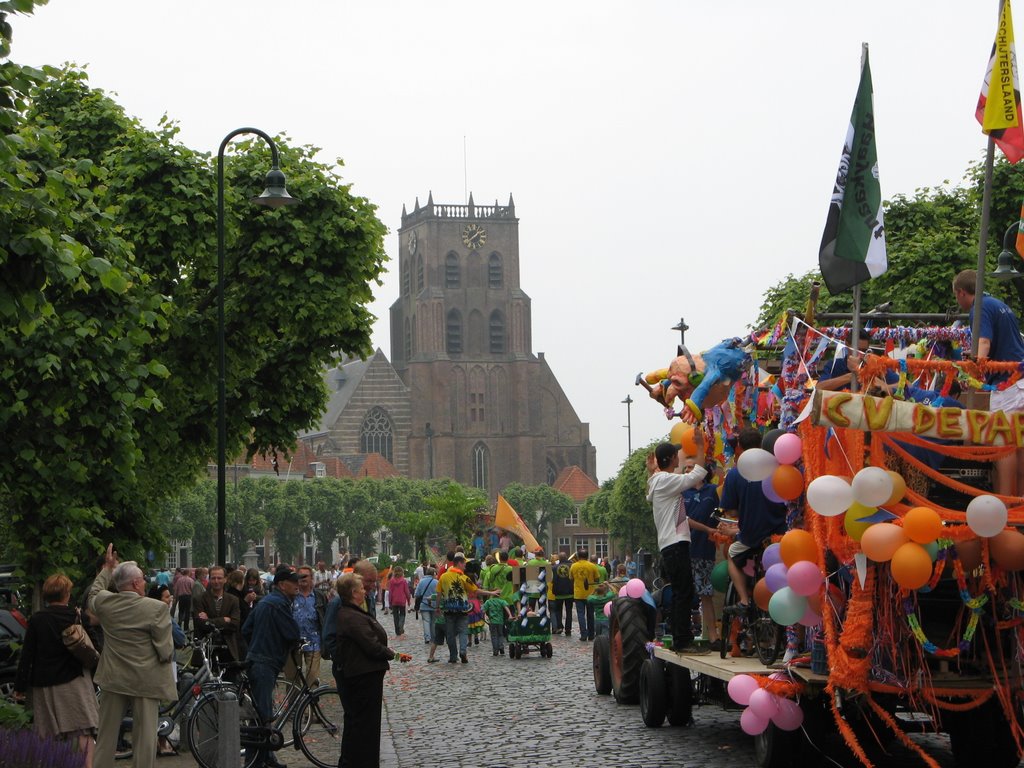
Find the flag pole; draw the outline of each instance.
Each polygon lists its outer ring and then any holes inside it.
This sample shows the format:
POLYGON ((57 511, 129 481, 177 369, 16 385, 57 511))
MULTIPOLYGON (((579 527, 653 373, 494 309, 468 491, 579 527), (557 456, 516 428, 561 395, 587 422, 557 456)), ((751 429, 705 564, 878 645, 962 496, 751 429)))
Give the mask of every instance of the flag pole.
POLYGON ((994 150, 994 140, 990 134, 988 138, 984 180, 977 266, 977 278, 975 290, 975 298, 972 315, 971 329, 972 335, 971 354, 976 357, 978 353, 981 320, 982 298, 984 294, 986 257, 993 178, 994 150))
MULTIPOLYGON (((859 353, 860 325, 861 303, 862 285, 859 283, 852 287, 852 296, 853 300, 852 315, 851 348, 854 353, 859 353)), ((851 371, 850 391, 854 393, 859 392, 859 382, 856 373, 851 371)), ((868 52, 868 43, 863 41, 862 46, 861 68, 862 72, 868 52)), ((849 352, 846 359, 849 359, 849 352)))

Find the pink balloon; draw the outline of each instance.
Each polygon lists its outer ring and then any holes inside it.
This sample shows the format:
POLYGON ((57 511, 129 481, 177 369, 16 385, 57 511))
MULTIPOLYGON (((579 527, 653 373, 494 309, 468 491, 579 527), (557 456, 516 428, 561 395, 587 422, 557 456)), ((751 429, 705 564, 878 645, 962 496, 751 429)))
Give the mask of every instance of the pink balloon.
POLYGON ((742 713, 740 719, 740 724, 743 731, 748 735, 755 736, 763 732, 769 724, 769 720, 761 717, 748 707, 742 713))
POLYGON ((798 435, 791 433, 787 433, 782 435, 776 440, 773 451, 776 458, 780 464, 788 465, 794 463, 801 458, 802 452, 802 442, 798 435))
POLYGON ((750 695, 749 709, 756 713, 758 717, 765 720, 769 719, 778 712, 778 697, 763 688, 759 688, 750 695))
POLYGON ((787 579, 788 569, 784 564, 780 562, 768 568, 765 575, 766 586, 773 593, 788 585, 787 579))
POLYGON ((607 601, 604 605, 603 609, 605 616, 610 618, 612 610, 612 605, 611 601, 607 601))
POLYGON ((642 580, 637 578, 633 578, 628 581, 625 586, 627 596, 631 598, 638 599, 642 598, 646 590, 646 586, 642 580))
POLYGON ((620 597, 626 597, 628 596, 627 591, 627 585, 623 584, 618 593, 619 598, 620 597))
POLYGON ((730 679, 727 685, 727 690, 731 698, 738 704, 742 706, 747 706, 750 700, 751 694, 760 688, 755 678, 745 674, 739 674, 730 679))
POLYGON ((789 569, 786 575, 788 586, 796 593, 806 597, 816 593, 820 590, 823 578, 822 573, 817 565, 809 560, 795 562, 789 569))
POLYGON ((779 728, 786 731, 792 731, 797 729, 802 725, 804 714, 800 706, 790 699, 784 698, 780 698, 778 703, 779 707, 777 713, 771 717, 772 722, 779 728))
POLYGON ((820 614, 814 611, 812 607, 809 605, 803 616, 799 620, 800 624, 807 627, 815 627, 820 625, 822 618, 820 614))

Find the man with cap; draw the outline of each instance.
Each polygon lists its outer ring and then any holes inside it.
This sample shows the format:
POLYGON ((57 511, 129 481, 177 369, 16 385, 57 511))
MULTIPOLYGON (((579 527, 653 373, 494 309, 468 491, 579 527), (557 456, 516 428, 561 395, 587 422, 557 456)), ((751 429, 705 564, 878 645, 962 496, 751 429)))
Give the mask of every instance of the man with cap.
POLYGON ((671 623, 673 634, 673 649, 683 653, 707 653, 707 649, 701 650, 693 647, 691 608, 694 601, 694 589, 689 550, 691 537, 689 523, 682 500, 682 492, 697 485, 708 474, 703 466, 704 440, 702 430, 694 429, 694 439, 696 446, 693 470, 685 474, 678 474, 680 446, 662 442, 647 458, 648 481, 646 498, 652 505, 661 559, 661 572, 673 585, 671 608, 671 623))
MULTIPOLYGON (((291 605, 299 587, 299 575, 287 565, 280 565, 276 570, 273 581, 275 589, 256 604, 242 628, 242 634, 248 645, 247 661, 251 663, 249 674, 255 708, 265 723, 270 723, 273 712, 273 694, 277 677, 300 639, 300 629, 293 616, 291 605)), ((274 768, 281 765, 269 750, 261 749, 253 768, 267 766, 274 768)))

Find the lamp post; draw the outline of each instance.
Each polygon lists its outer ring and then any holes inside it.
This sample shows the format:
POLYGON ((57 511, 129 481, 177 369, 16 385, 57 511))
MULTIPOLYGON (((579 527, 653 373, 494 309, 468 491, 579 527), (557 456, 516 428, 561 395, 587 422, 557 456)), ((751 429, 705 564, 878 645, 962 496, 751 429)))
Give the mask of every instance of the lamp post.
POLYGON ((264 192, 251 200, 256 204, 273 208, 298 203, 296 199, 289 195, 285 186, 285 177, 279 167, 279 155, 276 145, 270 136, 261 130, 249 127, 243 127, 230 132, 220 144, 217 157, 217 305, 217 345, 218 367, 217 418, 217 564, 226 565, 226 385, 225 328, 224 305, 224 263, 225 259, 224 210, 224 156, 227 145, 235 137, 244 134, 254 134, 262 138, 270 147, 272 158, 272 166, 266 177, 264 192))
POLYGON ((626 427, 627 431, 627 438, 628 456, 632 454, 631 443, 631 405, 633 401, 630 395, 627 394, 627 397, 621 402, 627 405, 627 423, 626 427))
POLYGON ((1024 304, 1024 279, 1024 274, 1016 269, 1016 264, 1020 263, 1021 256, 1016 249, 1016 240, 1020 227, 1020 222, 1016 221, 1004 232, 1003 249, 998 258, 997 268, 990 276, 993 280, 1000 281, 1012 280, 1020 301, 1024 304))

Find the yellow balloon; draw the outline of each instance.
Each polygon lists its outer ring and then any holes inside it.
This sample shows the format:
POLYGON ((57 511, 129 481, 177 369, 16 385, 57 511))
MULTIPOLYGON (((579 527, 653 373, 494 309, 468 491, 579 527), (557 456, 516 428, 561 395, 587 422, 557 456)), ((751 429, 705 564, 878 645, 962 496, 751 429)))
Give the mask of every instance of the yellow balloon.
POLYGON ((864 506, 858 502, 854 502, 844 515, 844 527, 848 535, 855 541, 860 541, 863 534, 873 523, 860 522, 862 518, 871 516, 877 512, 877 508, 864 506))
POLYGON ((694 426, 683 422, 679 422, 672 427, 669 435, 671 443, 681 446, 683 454, 687 456, 694 456, 697 450, 694 438, 694 426))

